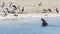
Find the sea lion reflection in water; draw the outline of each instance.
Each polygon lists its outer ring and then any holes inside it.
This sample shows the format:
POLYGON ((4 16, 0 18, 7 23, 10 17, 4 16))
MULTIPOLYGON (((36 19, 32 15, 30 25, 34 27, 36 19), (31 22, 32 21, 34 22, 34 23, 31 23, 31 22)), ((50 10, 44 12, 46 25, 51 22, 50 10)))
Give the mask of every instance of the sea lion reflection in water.
POLYGON ((42 26, 48 26, 48 23, 45 21, 47 20, 41 19, 42 23, 42 26))

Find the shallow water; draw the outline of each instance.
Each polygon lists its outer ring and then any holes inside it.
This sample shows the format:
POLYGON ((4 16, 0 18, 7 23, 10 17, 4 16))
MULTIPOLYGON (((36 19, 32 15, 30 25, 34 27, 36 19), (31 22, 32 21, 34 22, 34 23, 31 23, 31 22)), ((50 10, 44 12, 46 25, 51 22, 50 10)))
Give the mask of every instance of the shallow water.
MULTIPOLYGON (((23 18, 22 22, 21 20, 22 23, 17 23, 19 24, 14 23, 8 24, 1 24, 0 27, 0 34, 60 34, 60 25, 59 21, 60 23, 59 19, 60 21, 59 17, 54 17, 56 18, 45 18, 49 25, 46 27, 42 27, 41 24, 42 23, 40 19, 42 18, 23 18), (28 23, 23 23, 26 22, 28 23)), ((18 20, 18 22, 19 22, 19 21, 18 20)))

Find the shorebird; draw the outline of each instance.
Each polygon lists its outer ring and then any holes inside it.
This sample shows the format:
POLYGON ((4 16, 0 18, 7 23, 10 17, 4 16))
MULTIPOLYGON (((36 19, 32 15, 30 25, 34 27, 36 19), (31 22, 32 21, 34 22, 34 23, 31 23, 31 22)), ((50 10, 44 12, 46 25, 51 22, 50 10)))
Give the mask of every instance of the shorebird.
POLYGON ((12 1, 9 6, 10 8, 12 5, 12 1))
POLYGON ((43 9, 44 12, 42 13, 46 13, 47 10, 45 9, 43 9))
POLYGON ((52 10, 50 9, 47 10, 50 12, 52 12, 52 10))
POLYGON ((3 8, 5 6, 5 2, 4 1, 1 7, 3 8))
POLYGON ((41 1, 38 5, 40 6, 42 4, 41 1))
POLYGON ((18 14, 16 14, 17 7, 14 5, 12 5, 13 9, 12 11, 14 12, 14 16, 18 16, 18 14))
POLYGON ((24 10, 24 6, 22 9, 22 13, 24 10))
POLYGON ((59 11, 56 7, 56 12, 59 13, 59 11))

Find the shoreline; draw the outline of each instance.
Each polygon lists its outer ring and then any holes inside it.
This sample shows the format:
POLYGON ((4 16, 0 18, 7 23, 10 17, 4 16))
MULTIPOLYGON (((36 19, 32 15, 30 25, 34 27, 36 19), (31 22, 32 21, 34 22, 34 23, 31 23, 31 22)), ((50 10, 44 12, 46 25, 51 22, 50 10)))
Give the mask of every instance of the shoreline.
POLYGON ((18 16, 14 16, 14 14, 8 14, 7 16, 1 15, 0 18, 1 19, 13 18, 22 18, 20 17, 25 18, 28 17, 26 18, 35 17, 42 17, 40 18, 47 17, 56 17, 60 16, 60 14, 56 13, 58 14, 54 13, 42 13, 40 14, 18 14, 18 16))
POLYGON ((0 16, 0 24, 17 24, 24 23, 22 24, 27 23, 32 23, 30 22, 36 23, 34 22, 38 20, 39 22, 41 18, 45 19, 45 20, 57 17, 60 17, 60 14, 51 14, 53 13, 49 14, 47 13, 48 16, 44 16, 47 14, 20 14, 17 16, 12 15, 14 14, 7 14, 9 15, 2 17, 4 16, 0 16), (34 18, 39 18, 37 20, 34 18))

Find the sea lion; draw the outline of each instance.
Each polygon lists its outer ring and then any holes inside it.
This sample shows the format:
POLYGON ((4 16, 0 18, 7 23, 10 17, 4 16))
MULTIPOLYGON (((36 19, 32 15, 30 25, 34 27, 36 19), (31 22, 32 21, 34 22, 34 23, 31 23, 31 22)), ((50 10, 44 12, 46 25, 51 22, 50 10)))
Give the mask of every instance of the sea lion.
POLYGON ((42 23, 42 26, 47 26, 49 24, 45 21, 47 20, 41 19, 42 23))

